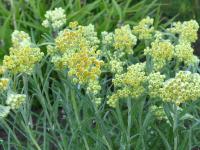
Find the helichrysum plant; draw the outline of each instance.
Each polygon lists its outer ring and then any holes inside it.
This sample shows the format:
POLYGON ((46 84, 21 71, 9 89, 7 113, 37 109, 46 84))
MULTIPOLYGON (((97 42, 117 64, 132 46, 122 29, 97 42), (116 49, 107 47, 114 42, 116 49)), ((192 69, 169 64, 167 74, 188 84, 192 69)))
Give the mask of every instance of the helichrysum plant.
MULTIPOLYGON (((90 105, 82 105, 87 98, 91 101, 94 107, 95 116, 90 117, 86 122, 92 121, 98 124, 94 131, 105 130, 103 124, 107 118, 111 122, 117 118, 117 127, 105 134, 101 142, 106 143, 110 147, 108 139, 105 135, 112 134, 120 129, 124 129, 120 139, 130 150, 131 146, 130 141, 138 136, 145 142, 144 132, 140 130, 146 127, 146 123, 152 114, 160 123, 164 120, 173 128, 174 142, 173 140, 174 149, 177 149, 177 127, 180 123, 179 117, 181 112, 185 106, 198 101, 200 97, 200 76, 198 72, 199 58, 194 55, 192 45, 197 39, 197 33, 199 26, 195 20, 171 23, 166 29, 154 28, 154 19, 149 17, 144 18, 133 26, 126 24, 116 28, 113 32, 103 31, 98 34, 95 30, 95 26, 91 24, 87 25, 81 25, 75 21, 67 23, 66 18, 65 10, 61 8, 57 8, 46 12, 45 19, 42 23, 43 26, 51 29, 44 36, 46 41, 38 45, 33 43, 29 35, 23 31, 15 30, 12 35, 12 46, 10 49, 9 54, 4 57, 3 64, 0 68, 0 93, 5 97, 0 106, 0 118, 4 118, 12 111, 16 112, 25 103, 27 98, 31 97, 38 98, 43 108, 51 110, 41 112, 47 115, 48 121, 57 116, 50 117, 49 113, 56 104, 63 112, 67 107, 71 108, 63 118, 67 119, 72 114, 71 105, 74 111, 76 120, 78 125, 78 130, 82 129, 81 122, 84 118, 87 112, 91 112, 90 105), (23 86, 21 94, 16 90, 16 77, 23 76, 23 86), (134 129, 142 125, 138 130, 137 136, 131 135, 132 131, 132 123, 136 120, 134 129), (40 50, 39 45, 46 45, 47 52, 45 53, 40 50), (31 83, 34 87, 28 87, 27 83, 31 83), (48 100, 48 108, 43 104, 48 100), (148 114, 144 122, 142 123, 143 117, 148 114), (101 119, 101 115, 104 116, 103 121, 97 122, 101 119), (115 117, 109 118, 112 112, 115 117), (124 128, 127 122, 127 132, 124 128), (128 113, 128 118, 123 118, 128 113), (132 116, 136 117, 132 121, 132 116), (104 115, 105 108, 107 112, 104 115), (169 109, 170 113, 166 113, 169 109)), ((86 149, 88 149, 88 141, 81 131, 80 134, 83 139, 86 149)), ((49 123, 50 128, 54 128, 54 123, 49 123)), ((71 136, 77 136, 71 133, 74 129, 69 131, 71 136)), ((70 127, 73 119, 68 122, 70 127)), ((27 111, 28 107, 25 107, 23 111, 27 111)), ((32 142, 38 147, 37 142, 32 142)), ((163 140, 163 134, 159 133, 163 140)), ((60 123, 56 122, 56 126, 60 123)))

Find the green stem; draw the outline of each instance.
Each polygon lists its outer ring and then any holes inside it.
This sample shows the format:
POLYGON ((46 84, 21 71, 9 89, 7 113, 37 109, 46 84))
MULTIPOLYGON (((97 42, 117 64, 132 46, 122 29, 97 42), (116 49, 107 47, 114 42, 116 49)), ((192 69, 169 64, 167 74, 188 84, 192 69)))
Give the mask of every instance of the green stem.
POLYGON ((106 133, 105 129, 102 123, 101 118, 98 111, 96 104, 93 103, 94 108, 95 112, 95 115, 99 124, 100 124, 104 133, 103 138, 108 148, 108 150, 112 150, 112 148, 107 139, 105 135, 106 133))
POLYGON ((127 136, 128 148, 126 149, 130 150, 130 146, 131 136, 131 121, 132 123, 131 118, 131 99, 128 99, 127 103, 128 109, 128 123, 127 132, 127 136))
MULTIPOLYGON (((75 98, 75 94, 73 90, 71 92, 71 98, 73 107, 75 114, 75 115, 78 125, 79 130, 81 131, 81 125, 80 120, 78 114, 77 104, 75 98)), ((86 150, 89 150, 89 146, 86 139, 85 135, 83 135, 83 139, 85 146, 86 150)))
POLYGON ((178 146, 178 137, 177 128, 178 120, 177 107, 175 103, 173 107, 174 107, 174 115, 173 122, 174 120, 173 126, 174 140, 174 150, 177 150, 178 146))

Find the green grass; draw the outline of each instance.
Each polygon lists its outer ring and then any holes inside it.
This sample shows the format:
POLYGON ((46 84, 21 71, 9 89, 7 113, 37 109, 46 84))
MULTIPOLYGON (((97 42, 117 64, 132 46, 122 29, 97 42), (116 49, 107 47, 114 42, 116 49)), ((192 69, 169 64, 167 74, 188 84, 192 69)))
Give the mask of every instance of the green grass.
MULTIPOLYGON (((14 79, 15 90, 20 92, 30 94, 24 106, 12 113, 4 120, 0 121, 0 127, 6 132, 6 139, 0 138, 0 148, 7 150, 17 149, 18 150, 49 150, 53 149, 64 150, 114 150, 118 149, 123 150, 160 149, 174 150, 176 146, 180 150, 189 150, 195 147, 200 147, 200 105, 199 101, 182 105, 184 112, 179 112, 172 105, 166 104, 164 106, 169 122, 160 121, 148 110, 148 106, 155 102, 146 101, 146 97, 139 100, 131 100, 125 101, 119 104, 116 109, 112 109, 104 102, 99 109, 91 102, 91 98, 78 90, 66 74, 66 72, 57 72, 53 69, 53 65, 48 63, 48 58, 45 58, 36 68, 36 72, 30 76, 21 75, 13 77, 14 79), (192 114, 192 117, 187 114, 192 114)), ((39 45, 43 42, 50 42, 43 39, 48 30, 41 26, 46 10, 57 7, 61 7, 66 10, 67 22, 74 21, 78 21, 81 25, 86 25, 90 23, 94 24, 99 34, 102 30, 112 31, 114 28, 123 24, 128 24, 132 25, 136 24, 139 20, 148 15, 155 18, 155 26, 159 26, 161 21, 166 23, 162 26, 167 26, 174 18, 177 13, 170 14, 162 9, 165 5, 159 1, 155 1, 144 0, 140 1, 126 0, 127 1, 119 0, 85 0, 51 0, 29 0, 28 2, 23 0, 12 0, 8 1, 0 1, 0 33, 1 45, 0 50, 2 59, 4 54, 8 54, 8 50, 11 45, 10 36, 14 29, 23 30, 29 33, 34 41, 39 45), (164 17, 166 14, 172 17, 164 17)), ((4 100, 5 97, 0 97, 0 101, 4 100)), ((41 48, 46 49, 41 44, 41 48)))

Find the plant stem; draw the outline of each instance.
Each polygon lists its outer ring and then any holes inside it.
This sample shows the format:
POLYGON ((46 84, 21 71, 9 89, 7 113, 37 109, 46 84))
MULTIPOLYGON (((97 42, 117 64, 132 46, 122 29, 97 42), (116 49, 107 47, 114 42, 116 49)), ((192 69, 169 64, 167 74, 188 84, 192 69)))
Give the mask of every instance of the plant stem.
MULTIPOLYGON (((71 92, 71 98, 74 111, 75 115, 78 125, 79 130, 81 131, 81 125, 80 120, 78 114, 77 104, 75 98, 75 94, 73 90, 71 92)), ((83 135, 83 139, 86 149, 87 150, 89 150, 89 146, 86 139, 85 135, 83 135)))
POLYGON ((127 136, 128 148, 126 149, 130 150, 130 146, 131 134, 131 121, 132 123, 131 118, 131 99, 128 99, 127 103, 128 109, 128 123, 127 132, 127 136))
POLYGON ((177 150, 178 144, 178 138, 177 127, 178 119, 177 108, 176 104, 173 105, 174 111, 174 115, 173 122, 174 120, 173 126, 174 140, 174 150, 177 150))

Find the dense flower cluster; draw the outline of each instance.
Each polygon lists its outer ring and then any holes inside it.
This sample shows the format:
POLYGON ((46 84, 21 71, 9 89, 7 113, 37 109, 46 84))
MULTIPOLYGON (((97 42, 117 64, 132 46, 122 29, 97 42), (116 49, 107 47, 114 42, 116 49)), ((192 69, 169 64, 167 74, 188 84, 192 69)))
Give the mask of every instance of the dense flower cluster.
POLYGON ((6 104, 12 109, 18 109, 22 104, 22 102, 23 104, 26 98, 26 95, 22 94, 9 94, 7 100, 6 99, 6 104))
POLYGON ((8 88, 9 80, 8 78, 0 78, 0 91, 4 91, 8 88))
POLYGON ((154 98, 155 97, 159 97, 160 95, 160 90, 163 84, 165 77, 165 75, 161 75, 160 72, 157 72, 149 74, 147 78, 148 82, 148 88, 150 97, 154 98))
POLYGON ((151 48, 148 47, 144 50, 145 54, 150 54, 148 55, 152 56, 153 60, 153 65, 154 63, 155 70, 158 70, 162 68, 166 63, 167 62, 168 62, 173 58, 174 54, 174 47, 171 43, 170 41, 166 40, 160 41, 162 40, 155 40, 155 41, 151 43, 151 48))
POLYGON ((87 85, 87 91, 92 93, 97 94, 100 89, 101 89, 99 84, 98 81, 97 81, 100 75, 101 71, 101 67, 103 63, 104 62, 99 59, 100 54, 98 49, 99 39, 97 38, 97 34, 94 30, 94 26, 92 25, 84 26, 80 26, 75 23, 70 23, 70 28, 65 29, 59 33, 58 37, 55 40, 55 47, 49 46, 48 47, 48 52, 51 57, 52 57, 52 61, 58 69, 64 69, 68 68, 69 70, 68 75, 73 78, 73 81, 82 85, 87 85))
POLYGON ((109 47, 112 48, 115 53, 114 55, 119 57, 119 58, 125 55, 133 54, 133 48, 136 44, 137 43, 137 39, 135 35, 133 35, 131 29, 129 25, 126 25, 116 29, 114 33, 110 32, 112 33, 105 32, 107 31, 102 32, 102 42, 104 45, 109 47))
POLYGON ((114 44, 113 42, 115 49, 117 49, 124 52, 124 53, 128 54, 132 54, 133 52, 133 46, 135 46, 137 41, 137 39, 135 35, 133 35, 131 29, 129 25, 125 25, 125 26, 120 27, 122 28, 115 29, 114 38, 114 44))
POLYGON ((153 38, 152 37, 152 35, 154 31, 153 23, 154 21, 152 18, 148 17, 146 18, 141 20, 138 24, 138 25, 133 27, 133 33, 137 35, 140 40, 147 39, 153 38))
POLYGON ((137 39, 135 35, 133 34, 129 25, 124 25, 119 28, 115 29, 115 31, 109 33, 105 31, 101 33, 102 37, 102 43, 104 47, 102 56, 107 56, 108 60, 107 60, 108 62, 107 63, 109 67, 111 72, 115 73, 119 73, 123 72, 123 67, 125 63, 126 65, 126 60, 128 56, 133 54, 134 53, 133 49, 137 42, 137 39))
POLYGON ((179 62, 184 62, 184 64, 188 66, 192 64, 195 64, 199 62, 199 60, 193 53, 194 50, 193 49, 191 46, 191 44, 186 42, 186 43, 183 42, 175 46, 175 57, 178 61, 179 62))
POLYGON ((31 43, 30 38, 27 33, 26 33, 22 31, 14 31, 12 35, 12 39, 13 47, 10 48, 10 54, 4 57, 3 64, 8 70, 14 73, 24 73, 31 74, 35 64, 41 60, 43 56, 43 54, 38 47, 36 47, 31 43))
POLYGON ((139 63, 129 66, 126 73, 118 75, 118 73, 116 76, 113 82, 114 82, 114 85, 117 90, 116 91, 113 95, 110 96, 108 102, 107 102, 110 106, 115 107, 118 100, 118 99, 123 98, 131 97, 132 98, 136 98, 143 94, 145 89, 143 85, 146 79, 145 72, 144 73, 145 67, 145 63, 139 63))
POLYGON ((168 29, 171 32, 175 34, 178 34, 179 36, 179 41, 182 42, 186 42, 184 43, 188 42, 191 43, 196 41, 197 39, 197 32, 199 28, 199 27, 198 23, 194 20, 189 20, 191 21, 186 21, 182 23, 181 22, 177 22, 173 24, 172 23, 172 27, 168 29))
POLYGON ((65 24, 66 20, 65 10, 61 8, 55 8, 54 10, 50 10, 46 12, 45 17, 46 18, 42 23, 43 26, 47 28, 51 27, 56 30, 60 28, 65 24))
POLYGON ((160 97, 164 100, 163 101, 173 102, 177 104, 178 105, 181 103, 191 100, 197 100, 200 96, 200 75, 196 73, 192 73, 188 71, 181 71, 176 74, 175 78, 168 79, 168 80, 163 83, 163 87, 161 89, 161 93, 160 97))

